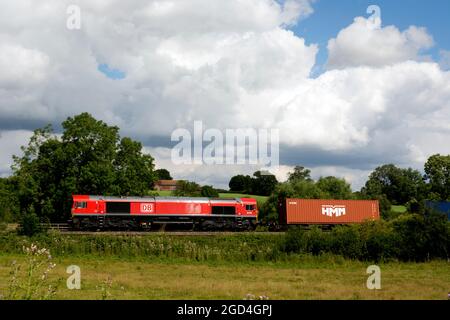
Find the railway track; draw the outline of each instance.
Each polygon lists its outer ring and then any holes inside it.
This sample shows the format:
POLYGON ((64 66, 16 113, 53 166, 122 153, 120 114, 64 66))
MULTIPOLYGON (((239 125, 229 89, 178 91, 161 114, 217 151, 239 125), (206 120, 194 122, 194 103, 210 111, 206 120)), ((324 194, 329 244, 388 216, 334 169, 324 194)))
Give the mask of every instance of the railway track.
POLYGON ((241 234, 249 234, 272 235, 278 235, 285 234, 282 232, 247 232, 243 231, 239 232, 217 231, 212 232, 210 231, 182 231, 178 230, 168 231, 169 230, 161 231, 157 230, 147 231, 101 231, 103 230, 95 231, 74 231, 69 229, 69 225, 66 223, 51 223, 49 224, 41 224, 41 227, 48 230, 54 230, 58 231, 62 234, 67 235, 93 235, 97 236, 106 235, 129 236, 161 235, 180 236, 223 236, 241 234))
POLYGON ((163 231, 165 232, 157 231, 61 231, 61 234, 66 235, 88 235, 99 236, 104 235, 127 236, 142 236, 155 235, 178 236, 218 236, 245 235, 255 234, 262 235, 281 235, 285 232, 212 232, 204 231, 206 232, 183 231, 163 231))
POLYGON ((69 230, 69 226, 68 223, 41 223, 41 228, 49 230, 67 231, 69 230))

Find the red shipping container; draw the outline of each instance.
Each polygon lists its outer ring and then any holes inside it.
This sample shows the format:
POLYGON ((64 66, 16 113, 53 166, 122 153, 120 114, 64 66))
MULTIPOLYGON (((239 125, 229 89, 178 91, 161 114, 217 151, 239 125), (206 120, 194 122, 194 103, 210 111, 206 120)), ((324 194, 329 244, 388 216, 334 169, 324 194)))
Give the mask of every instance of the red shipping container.
POLYGON ((280 224, 289 224, 307 225, 316 224, 323 225, 346 224, 361 223, 367 220, 380 220, 379 203, 377 200, 332 200, 292 199, 286 199, 285 202, 280 204, 280 224))

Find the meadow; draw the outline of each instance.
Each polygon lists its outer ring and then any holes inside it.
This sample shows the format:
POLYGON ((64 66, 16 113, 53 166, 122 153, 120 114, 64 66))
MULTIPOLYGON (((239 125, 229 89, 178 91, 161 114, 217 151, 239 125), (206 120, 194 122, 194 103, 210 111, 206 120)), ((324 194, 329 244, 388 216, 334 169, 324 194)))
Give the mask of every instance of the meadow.
POLYGON ((65 236, 56 233, 31 239, 10 234, 0 237, 0 294, 7 298, 11 280, 12 263, 22 266, 22 277, 26 277, 28 256, 24 254, 22 248, 33 244, 50 249, 52 262, 57 265, 48 273, 46 284, 52 284, 57 287, 53 299, 243 299, 251 295, 256 297, 263 296, 272 299, 446 299, 450 289, 450 263, 440 260, 418 263, 392 261, 375 263, 381 268, 381 290, 368 290, 366 286, 368 275, 365 270, 375 262, 354 260, 326 253, 317 255, 284 253, 276 250, 284 236, 278 235, 241 234, 226 236, 203 236, 181 237, 166 235, 124 236, 65 236), (70 265, 78 265, 81 270, 81 290, 69 290, 66 286, 67 275, 66 268, 70 265))
MULTIPOLYGON (((171 261, 160 262, 143 259, 134 260, 86 256, 84 257, 58 257, 53 260, 57 265, 49 277, 49 283, 56 284, 55 299, 245 299, 248 295, 265 296, 271 299, 393 299, 447 299, 447 294, 450 290, 450 268, 448 263, 443 261, 424 263, 395 263, 381 264, 381 290, 368 290, 366 286, 367 277, 366 270, 368 264, 355 261, 348 261, 333 257, 316 257, 306 256, 294 263, 242 263, 183 263, 171 261), (70 276, 66 272, 67 266, 76 264, 81 270, 81 290, 69 290, 66 286, 66 279, 70 276)), ((10 279, 11 262, 24 263, 24 255, 0 255, 0 293, 5 295, 10 279)))

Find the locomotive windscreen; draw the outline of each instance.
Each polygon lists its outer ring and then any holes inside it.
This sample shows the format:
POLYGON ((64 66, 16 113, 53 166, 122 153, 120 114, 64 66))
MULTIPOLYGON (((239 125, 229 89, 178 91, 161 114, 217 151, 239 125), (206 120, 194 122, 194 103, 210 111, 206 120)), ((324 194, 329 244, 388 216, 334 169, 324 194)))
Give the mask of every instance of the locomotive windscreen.
POLYGON ((130 214, 130 202, 107 202, 106 205, 106 212, 110 214, 130 214))

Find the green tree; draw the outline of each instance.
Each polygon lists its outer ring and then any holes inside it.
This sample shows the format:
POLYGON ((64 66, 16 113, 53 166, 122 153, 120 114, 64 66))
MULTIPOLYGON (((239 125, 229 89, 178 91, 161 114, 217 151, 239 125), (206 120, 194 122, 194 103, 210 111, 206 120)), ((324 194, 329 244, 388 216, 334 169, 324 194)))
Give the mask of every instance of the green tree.
POLYGON ((253 178, 248 175, 236 175, 238 176, 233 176, 230 180, 229 185, 230 191, 235 192, 250 193, 252 192, 253 178))
POLYGON ((129 138, 123 138, 119 145, 116 157, 114 162, 116 174, 116 180, 115 185, 120 189, 119 194, 124 195, 144 195, 153 188, 153 184, 156 178, 153 169, 154 166, 152 157, 142 153, 142 144, 129 138))
POLYGON ((433 194, 439 197, 434 196, 431 198, 438 198, 441 200, 450 200, 450 155, 444 156, 438 154, 430 157, 425 164, 426 179, 428 180, 430 186, 430 190, 433 194))
POLYGON ((287 188, 283 190, 286 196, 287 197, 293 198, 314 199, 321 199, 322 193, 320 189, 314 181, 301 180, 299 181, 294 181, 293 183, 287 184, 287 188))
POLYGON ((182 180, 181 180, 177 182, 177 187, 175 191, 173 192, 174 196, 185 197, 200 197, 201 195, 201 190, 200 185, 196 184, 198 183, 182 180))
POLYGON ((54 159, 48 159, 45 157, 40 157, 41 149, 46 154, 50 153, 52 148, 56 149, 60 148, 60 141, 52 135, 52 129, 50 126, 35 130, 27 146, 22 146, 21 149, 23 154, 22 157, 13 156, 14 163, 12 167, 13 169, 13 179, 16 186, 16 193, 19 203, 20 212, 32 211, 41 216, 43 209, 49 207, 49 204, 55 196, 55 188, 51 181, 57 180, 60 173, 56 169, 60 167, 60 163, 54 159))
POLYGON ((170 174, 170 172, 166 169, 158 169, 154 171, 158 180, 173 180, 173 179, 170 174))
POLYGON ((271 174, 265 174, 260 171, 256 171, 254 175, 252 186, 252 194, 264 196, 270 196, 273 192, 277 186, 278 182, 275 176, 271 174))
POLYGON ((413 199, 422 200, 425 195, 426 185, 422 176, 419 171, 410 168, 406 169, 399 168, 392 164, 388 164, 377 168, 370 174, 369 179, 362 191, 368 197, 374 198, 385 195, 390 202, 394 204, 402 205, 413 199))
POLYGON ((202 186, 201 189, 201 196, 206 197, 213 198, 217 198, 219 197, 219 193, 216 189, 211 186, 202 186))
POLYGON ((72 118, 69 118, 62 123, 64 131, 62 138, 68 168, 66 172, 75 179, 75 190, 84 194, 109 194, 116 193, 114 162, 117 152, 117 146, 119 142, 119 128, 114 126, 109 126, 102 121, 97 120, 87 113, 83 113, 72 118))
POLYGON ((322 177, 317 181, 316 185, 322 193, 321 198, 336 199, 352 199, 353 195, 350 184, 345 181, 345 179, 341 179, 334 177, 331 176, 327 177, 322 177))
POLYGON ((19 206, 19 202, 14 185, 13 178, 0 178, 0 223, 7 223, 12 222, 18 219, 18 214, 20 209, 19 206))
POLYGON ((288 174, 288 180, 289 182, 293 182, 299 180, 313 181, 312 180, 310 175, 311 173, 311 171, 302 166, 295 166, 294 171, 288 174))

